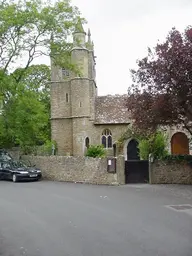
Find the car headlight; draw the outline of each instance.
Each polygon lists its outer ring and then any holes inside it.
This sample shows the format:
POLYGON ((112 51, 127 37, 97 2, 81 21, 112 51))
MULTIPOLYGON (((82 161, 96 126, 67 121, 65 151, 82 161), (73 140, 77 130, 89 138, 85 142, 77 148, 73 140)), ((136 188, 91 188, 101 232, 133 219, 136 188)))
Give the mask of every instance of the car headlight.
POLYGON ((36 170, 37 173, 41 173, 41 170, 36 170))
POLYGON ((18 173, 23 174, 28 174, 28 171, 21 171, 18 173))

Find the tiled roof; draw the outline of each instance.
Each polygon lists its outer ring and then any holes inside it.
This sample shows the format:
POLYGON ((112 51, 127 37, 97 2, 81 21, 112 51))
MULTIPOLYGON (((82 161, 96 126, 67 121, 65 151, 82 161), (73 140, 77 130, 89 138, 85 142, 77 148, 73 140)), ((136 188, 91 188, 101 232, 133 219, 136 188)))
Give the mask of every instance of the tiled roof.
POLYGON ((95 124, 125 124, 130 123, 130 115, 127 109, 126 104, 127 95, 108 95, 106 96, 102 96, 96 97, 95 106, 95 124))

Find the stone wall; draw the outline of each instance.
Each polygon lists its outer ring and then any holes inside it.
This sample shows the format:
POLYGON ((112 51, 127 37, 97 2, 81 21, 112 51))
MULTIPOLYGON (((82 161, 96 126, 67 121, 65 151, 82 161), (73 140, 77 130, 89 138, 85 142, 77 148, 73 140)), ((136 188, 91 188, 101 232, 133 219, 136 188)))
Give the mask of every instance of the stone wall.
POLYGON ((98 158, 78 157, 56 156, 22 156, 22 160, 30 161, 34 165, 42 170, 43 178, 48 180, 57 181, 74 182, 78 182, 94 184, 104 184, 113 185, 124 184, 124 157, 118 157, 116 161, 117 173, 109 173, 107 170, 107 158, 102 159, 98 158))
POLYGON ((191 166, 187 163, 181 163, 162 161, 157 161, 155 162, 150 164, 150 172, 149 170, 150 182, 152 184, 192 184, 192 166, 191 166))
POLYGON ((20 148, 18 147, 13 148, 15 147, 11 148, 13 149, 6 149, 7 152, 8 150, 8 152, 14 159, 19 160, 21 153, 20 148))

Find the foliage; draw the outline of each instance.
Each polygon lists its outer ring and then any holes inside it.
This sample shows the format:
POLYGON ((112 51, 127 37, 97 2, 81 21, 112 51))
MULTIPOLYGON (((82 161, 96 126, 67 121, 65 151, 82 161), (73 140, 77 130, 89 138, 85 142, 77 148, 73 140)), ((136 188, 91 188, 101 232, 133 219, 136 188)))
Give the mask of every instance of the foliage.
POLYGON ((133 126, 129 126, 124 134, 122 134, 122 135, 119 139, 117 143, 117 146, 120 147, 124 144, 124 141, 130 138, 134 139, 138 141, 140 141, 140 140, 148 138, 152 133, 148 130, 145 131, 145 130, 138 129, 137 127, 133 126))
POLYGON ((39 155, 52 155, 52 146, 54 145, 55 152, 54 153, 57 151, 57 146, 56 142, 51 140, 47 140, 44 145, 43 145, 38 148, 37 153, 39 155))
POLYGON ((183 162, 185 162, 192 163, 192 155, 166 155, 163 159, 163 160, 167 160, 169 162, 174 162, 172 161, 176 162, 180 162, 178 163, 183 162))
POLYGON ((151 153, 155 159, 160 159, 166 156, 167 154, 166 148, 167 144, 167 138, 165 134, 162 131, 158 130, 154 131, 148 130, 143 130, 139 129, 135 126, 129 126, 127 130, 121 137, 118 141, 117 145, 120 147, 124 144, 124 141, 130 138, 137 140, 139 143, 138 147, 139 149, 140 158, 146 161, 151 153))
POLYGON ((57 0, 52 3, 50 1, 34 0, 27 1, 21 0, 15 2, 11 0, 6 0, 0 2, 0 105, 2 114, 0 114, 0 147, 10 147, 14 145, 20 145, 25 152, 29 152, 33 148, 44 143, 50 139, 50 107, 49 88, 46 81, 50 81, 50 69, 45 65, 32 65, 34 60, 44 55, 50 56, 53 63, 74 71, 77 71, 76 67, 70 62, 70 52, 72 48, 69 38, 75 29, 75 26, 79 20, 83 21, 77 8, 71 5, 70 0, 57 0), (15 66, 18 68, 13 72, 15 66), (3 112, 2 109, 2 101, 3 103, 3 112))
MULTIPOLYGON (((72 46, 67 37, 75 30, 75 25, 80 18, 80 14, 77 8, 71 5, 69 0, 54 1, 54 3, 47 2, 40 0, 29 0, 31 1, 20 0, 16 2, 10 0, 6 0, 0 3, 0 67, 5 73, 11 68, 14 63, 20 63, 21 59, 25 61, 23 67, 24 72, 27 69, 34 59, 38 58, 43 55, 52 56, 54 61, 59 61, 58 56, 62 57, 62 64, 67 68, 71 68, 71 64, 68 57, 72 46), (54 52, 50 52, 51 48, 54 52)), ((22 73, 17 78, 17 82, 21 79, 22 73)))
POLYGON ((55 141, 50 140, 46 140, 44 144, 39 146, 40 145, 26 145, 26 144, 22 147, 21 148, 21 153, 25 155, 43 155, 41 156, 46 155, 52 155, 52 148, 53 144, 55 148, 55 153, 57 150, 57 145, 55 141))
POLYGON ((131 70, 133 81, 133 85, 129 90, 127 104, 128 109, 131 113, 136 127, 142 130, 147 130, 149 129, 155 131, 159 125, 165 126, 170 125, 180 125, 186 129, 192 134, 192 53, 192 28, 188 27, 185 32, 181 33, 173 28, 169 33, 164 43, 158 43, 154 49, 155 50, 148 49, 148 56, 138 61, 138 70, 131 70))
POLYGON ((90 145, 90 147, 88 148, 86 156, 96 158, 102 158, 106 156, 106 152, 103 146, 104 145, 90 145))
POLYGON ((49 89, 46 84, 50 79, 50 69, 45 65, 37 65, 35 66, 31 66, 24 72, 21 80, 17 84, 15 77, 19 76, 23 69, 17 69, 14 73, 9 75, 7 80, 12 82, 10 83, 6 83, 3 89, 3 92, 5 96, 3 110, 2 115, 0 115, 1 120, 0 131, 0 147, 10 147, 14 145, 20 145, 24 151, 28 152, 30 147, 41 144, 45 141, 50 138, 50 106, 49 89))
POLYGON ((161 132, 157 132, 147 137, 149 138, 144 138, 139 141, 139 145, 138 146, 140 154, 140 158, 144 160, 146 160, 148 159, 150 154, 152 154, 155 159, 161 159, 167 156, 168 153, 166 149, 167 144, 166 140, 166 136, 161 132))

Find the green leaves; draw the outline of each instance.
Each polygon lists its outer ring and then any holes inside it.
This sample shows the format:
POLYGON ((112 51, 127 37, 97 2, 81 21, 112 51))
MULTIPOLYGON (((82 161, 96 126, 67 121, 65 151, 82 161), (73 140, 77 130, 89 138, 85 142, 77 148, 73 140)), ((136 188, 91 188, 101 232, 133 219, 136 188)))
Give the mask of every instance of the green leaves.
POLYGON ((88 148, 86 156, 96 158, 102 158, 106 156, 106 152, 103 146, 104 145, 92 145, 88 148))
POLYGON ((166 149, 167 145, 166 139, 167 139, 164 133, 160 132, 155 132, 157 133, 152 134, 149 136, 140 140, 139 141, 139 146, 138 146, 140 154, 141 159, 147 160, 149 158, 149 154, 152 154, 155 159, 163 159, 168 153, 166 149))
POLYGON ((44 133, 43 135, 43 128, 47 125, 49 116, 48 116, 46 112, 45 107, 37 98, 35 93, 30 91, 31 92, 27 92, 18 98, 18 99, 15 103, 15 111, 17 114, 13 116, 15 116, 14 129, 15 139, 16 143, 17 143, 22 146, 26 145, 30 145, 32 146, 38 144, 38 142, 43 141, 47 138, 46 137, 44 133))
POLYGON ((3 91, 3 95, 7 95, 4 99, 3 113, 0 117, 1 119, 0 136, 1 146, 7 146, 20 145, 21 147, 32 146, 42 143, 50 138, 50 102, 49 87, 47 86, 47 82, 50 81, 50 69, 45 65, 33 65, 35 66, 30 66, 27 70, 17 69, 13 74, 6 76, 7 80, 4 78, 5 85, 3 91), (22 72, 22 78, 19 83, 16 82, 18 77, 22 72), (8 81, 12 81, 11 88, 9 85, 8 81))
MULTIPOLYGON (((0 68, 5 71, 10 70, 11 67, 22 60, 23 64, 23 68, 27 69, 34 59, 44 55, 50 56, 50 46, 52 43, 52 48, 56 47, 57 52, 55 54, 59 54, 63 53, 63 50, 70 51, 72 46, 69 41, 69 37, 75 28, 76 21, 80 14, 77 8, 72 6, 68 0, 55 1, 54 4, 45 3, 40 0, 38 1, 34 0, 28 1, 20 0, 16 5, 14 2, 6 0, 1 6, 0 11, 0 68), (54 41, 50 39, 54 37, 54 41)), ((69 61, 66 54, 62 60, 66 68, 70 69, 69 61)))
POLYGON ((69 0, 54 1, 53 3, 47 2, 40 0, 32 0, 30 1, 20 0, 16 3, 11 0, 6 0, 0 3, 0 100, 3 105, 3 112, 1 105, 0 124, 0 146, 7 146, 18 145, 25 147, 41 144, 50 139, 50 90, 47 82, 50 81, 50 69, 45 65, 32 65, 34 59, 38 58, 44 55, 51 56, 52 61, 55 65, 59 65, 69 70, 76 71, 76 67, 71 63, 70 52, 72 48, 70 41, 71 33, 74 31, 76 22, 81 16, 77 7, 72 6, 69 0))

